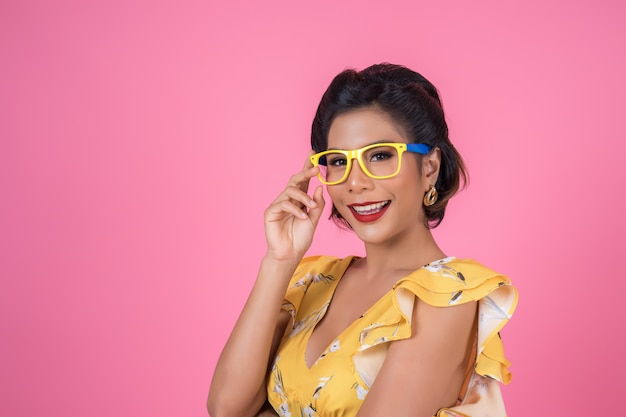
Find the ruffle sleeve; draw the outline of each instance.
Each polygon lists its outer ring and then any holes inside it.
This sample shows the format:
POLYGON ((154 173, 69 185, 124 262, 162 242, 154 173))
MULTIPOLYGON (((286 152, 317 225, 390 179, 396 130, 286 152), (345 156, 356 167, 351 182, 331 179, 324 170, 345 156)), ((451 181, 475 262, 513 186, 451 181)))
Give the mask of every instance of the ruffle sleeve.
POLYGON ((506 358, 499 332, 509 320, 515 309, 518 298, 517 290, 511 284, 509 278, 490 269, 472 260, 458 260, 454 258, 446 258, 423 267, 397 282, 393 289, 392 305, 377 311, 376 320, 363 329, 360 336, 360 346, 353 356, 356 374, 369 388, 385 357, 379 353, 386 348, 387 342, 409 338, 411 334, 411 320, 413 308, 416 297, 433 306, 446 307, 474 301, 478 301, 478 327, 476 359, 473 372, 477 374, 469 383, 475 383, 483 376, 506 384, 510 382, 509 362, 506 358))
MULTIPOLYGON (((518 303, 518 294, 516 288, 512 286, 509 278, 490 269, 472 260, 452 260, 448 262, 444 260, 426 266, 396 284, 396 296, 399 308, 404 304, 409 304, 405 298, 414 295, 432 306, 443 307, 474 301, 478 301, 478 332, 475 371, 480 375, 486 376, 507 384, 511 381, 511 374, 508 369, 510 362, 505 358, 503 345, 499 332, 510 319, 518 303)), ((411 310, 401 312, 411 318, 412 303, 410 303, 411 310)))

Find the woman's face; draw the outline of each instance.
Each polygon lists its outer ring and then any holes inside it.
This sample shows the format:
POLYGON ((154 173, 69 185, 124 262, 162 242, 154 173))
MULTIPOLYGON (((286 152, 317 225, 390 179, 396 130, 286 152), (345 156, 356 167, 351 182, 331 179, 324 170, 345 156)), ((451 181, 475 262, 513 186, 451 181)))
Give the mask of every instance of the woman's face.
MULTIPOLYGON (((412 231, 425 228, 422 204, 424 194, 431 183, 435 184, 437 172, 431 175, 427 156, 423 157, 423 163, 419 164, 420 158, 415 154, 405 152, 402 156, 402 163, 400 171, 396 176, 384 179, 373 179, 364 173, 356 160, 353 161, 351 169, 346 181, 326 187, 336 209, 349 224, 355 233, 366 243, 380 244, 397 239, 412 231)), ((328 149, 354 150, 380 141, 404 143, 409 142, 401 128, 389 115, 374 107, 350 111, 337 116, 330 126, 328 138, 328 149)), ((437 163, 434 171, 439 171, 437 163)))

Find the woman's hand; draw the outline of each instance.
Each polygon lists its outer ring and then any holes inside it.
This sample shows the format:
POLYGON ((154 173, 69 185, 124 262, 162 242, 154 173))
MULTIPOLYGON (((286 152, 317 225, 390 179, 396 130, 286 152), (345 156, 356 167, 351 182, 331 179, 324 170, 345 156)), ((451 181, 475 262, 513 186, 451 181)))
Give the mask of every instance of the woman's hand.
POLYGON ((291 177, 286 187, 265 211, 265 229, 267 244, 267 257, 276 260, 300 260, 312 242, 313 236, 325 204, 322 187, 318 186, 314 191, 312 199, 307 193, 310 179, 319 173, 319 168, 312 165, 310 161, 311 152, 307 157, 305 164, 302 170, 291 177))

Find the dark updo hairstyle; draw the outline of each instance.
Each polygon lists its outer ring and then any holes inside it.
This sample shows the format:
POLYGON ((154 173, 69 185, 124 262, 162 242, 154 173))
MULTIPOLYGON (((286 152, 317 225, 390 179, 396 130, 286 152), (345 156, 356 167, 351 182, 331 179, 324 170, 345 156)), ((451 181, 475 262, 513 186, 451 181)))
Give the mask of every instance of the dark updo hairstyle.
MULTIPOLYGON (((326 150, 328 145, 328 135, 331 124, 338 115, 357 109, 373 106, 387 113, 402 128, 410 142, 427 144, 433 149, 438 146, 442 155, 439 175, 435 185, 438 195, 438 201, 432 206, 423 206, 426 226, 430 228, 436 228, 443 219, 448 201, 459 189, 462 181, 464 186, 467 182, 468 178, 462 158, 450 141, 441 101, 436 87, 420 74, 403 66, 386 63, 381 63, 359 71, 347 69, 336 76, 322 97, 312 124, 311 145, 315 152, 326 150)), ((333 205, 331 217, 339 226, 350 228, 333 205)))

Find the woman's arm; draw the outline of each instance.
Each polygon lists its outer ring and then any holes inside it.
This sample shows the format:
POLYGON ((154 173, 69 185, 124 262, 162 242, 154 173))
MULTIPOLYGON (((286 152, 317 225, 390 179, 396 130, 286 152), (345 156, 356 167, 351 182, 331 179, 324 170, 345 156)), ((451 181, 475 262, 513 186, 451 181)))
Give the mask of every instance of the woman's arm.
POLYGON ((391 342, 385 361, 358 414, 359 417, 390 415, 397 417, 431 417, 442 407, 454 406, 464 379, 470 352, 475 337, 476 301, 452 307, 433 307, 416 298, 412 320, 412 336, 408 339, 391 342))
POLYGON ((207 403, 210 417, 231 416, 254 416, 266 400, 265 379, 270 359, 276 350, 289 318, 287 313, 279 314, 290 273, 297 266, 289 263, 281 264, 266 258, 262 261, 257 279, 246 303, 221 354, 214 373, 207 403))
POLYGON ((321 186, 316 189, 312 199, 307 193, 309 181, 319 171, 312 167, 307 156, 305 167, 291 178, 285 189, 265 212, 265 228, 267 244, 267 252, 261 263, 255 284, 216 365, 207 402, 207 407, 212 417, 250 417, 259 412, 266 399, 266 387, 265 380, 269 365, 287 325, 289 314, 280 311, 285 293, 290 279, 312 241, 313 234, 323 210, 324 204, 321 186))

